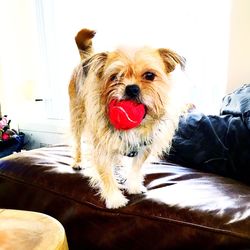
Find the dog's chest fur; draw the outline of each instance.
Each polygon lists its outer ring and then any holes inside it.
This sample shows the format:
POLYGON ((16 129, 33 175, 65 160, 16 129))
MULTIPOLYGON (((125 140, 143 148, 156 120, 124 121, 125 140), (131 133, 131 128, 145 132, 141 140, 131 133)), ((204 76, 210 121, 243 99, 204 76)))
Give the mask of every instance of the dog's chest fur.
POLYGON ((137 156, 139 152, 150 148, 150 151, 154 151, 154 149, 160 147, 162 151, 166 145, 164 145, 164 138, 162 134, 163 130, 161 128, 164 123, 164 128, 168 128, 168 122, 166 121, 160 124, 156 123, 150 125, 150 127, 148 123, 144 128, 143 124, 141 127, 133 129, 126 131, 120 131, 114 130, 110 135, 110 141, 114 142, 113 146, 117 146, 114 149, 117 153, 131 157, 137 156), (159 140, 161 143, 159 144, 159 140))
POLYGON ((124 133, 120 133, 120 135, 119 136, 122 144, 120 154, 130 157, 134 157, 138 155, 138 153, 146 148, 151 147, 151 146, 153 142, 153 137, 152 135, 142 136, 138 136, 133 134, 133 132, 131 132, 129 136, 127 132, 126 135, 124 133))

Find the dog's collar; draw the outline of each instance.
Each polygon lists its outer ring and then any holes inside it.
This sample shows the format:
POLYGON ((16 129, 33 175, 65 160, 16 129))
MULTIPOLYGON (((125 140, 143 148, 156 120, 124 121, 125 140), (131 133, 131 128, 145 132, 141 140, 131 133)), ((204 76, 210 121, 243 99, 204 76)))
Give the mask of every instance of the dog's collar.
POLYGON ((135 150, 131 151, 127 154, 125 152, 124 156, 131 157, 136 157, 138 155, 139 151, 137 150, 133 151, 135 150))
POLYGON ((131 145, 129 146, 130 150, 129 152, 125 152, 124 155, 124 156, 131 157, 136 157, 138 155, 140 148, 148 146, 152 144, 153 140, 151 138, 150 140, 141 142, 140 143, 139 145, 131 145))

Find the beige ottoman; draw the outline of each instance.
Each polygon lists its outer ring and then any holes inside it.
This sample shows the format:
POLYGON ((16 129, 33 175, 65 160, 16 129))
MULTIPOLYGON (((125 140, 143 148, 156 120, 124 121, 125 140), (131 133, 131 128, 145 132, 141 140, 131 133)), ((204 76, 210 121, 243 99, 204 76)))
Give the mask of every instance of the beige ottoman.
POLYGON ((0 209, 0 250, 63 250, 67 250, 68 248, 65 232, 63 227, 60 222, 53 218, 47 215, 40 213, 27 211, 15 210, 4 209, 0 209))

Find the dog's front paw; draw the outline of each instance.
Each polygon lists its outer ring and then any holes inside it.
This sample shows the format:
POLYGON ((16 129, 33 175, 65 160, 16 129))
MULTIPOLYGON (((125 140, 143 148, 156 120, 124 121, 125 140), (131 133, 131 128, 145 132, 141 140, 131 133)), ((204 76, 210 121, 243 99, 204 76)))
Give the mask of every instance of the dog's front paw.
POLYGON ((108 195, 109 196, 105 199, 106 207, 110 209, 116 209, 127 205, 128 201, 127 197, 126 199, 125 196, 121 193, 123 192, 117 191, 115 192, 114 192, 108 195))
POLYGON ((81 170, 82 169, 81 164, 80 162, 75 162, 72 164, 72 168, 77 171, 81 170))
POLYGON ((140 194, 145 193, 147 192, 147 188, 140 183, 135 183, 137 184, 133 183, 134 184, 130 183, 127 187, 127 190, 129 194, 140 194))

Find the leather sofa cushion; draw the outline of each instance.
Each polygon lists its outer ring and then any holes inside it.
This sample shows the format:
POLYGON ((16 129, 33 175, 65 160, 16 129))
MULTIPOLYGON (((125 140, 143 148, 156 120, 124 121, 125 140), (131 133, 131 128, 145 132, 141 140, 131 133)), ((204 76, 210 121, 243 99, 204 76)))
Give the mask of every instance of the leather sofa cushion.
POLYGON ((82 172, 76 172, 69 167, 72 161, 70 147, 63 145, 27 151, 0 159, 0 208, 21 209, 45 213, 59 220, 65 228, 69 249, 214 249, 250 249, 250 187, 246 185, 231 179, 207 173, 162 161, 147 163, 142 170, 146 173, 145 184, 148 190, 144 195, 129 195, 130 202, 126 207, 114 210, 106 209, 95 190, 89 187, 88 178, 84 176, 82 172))

